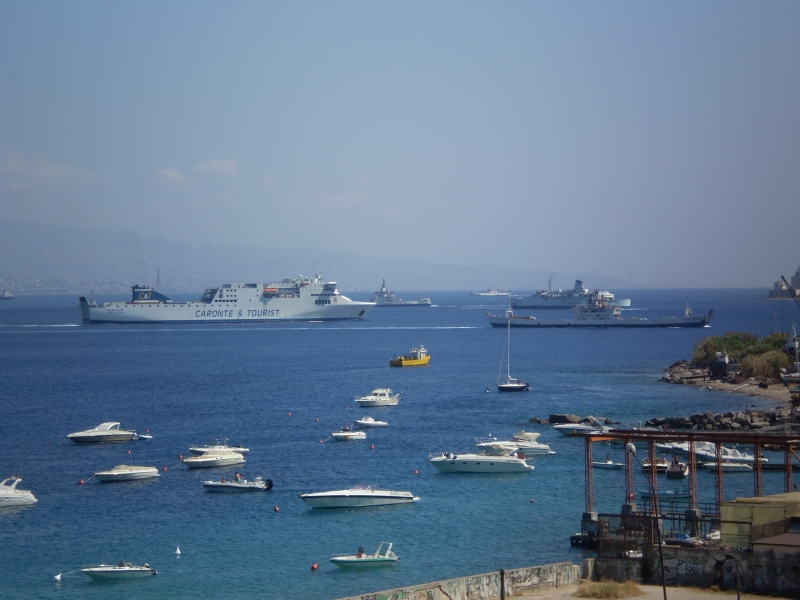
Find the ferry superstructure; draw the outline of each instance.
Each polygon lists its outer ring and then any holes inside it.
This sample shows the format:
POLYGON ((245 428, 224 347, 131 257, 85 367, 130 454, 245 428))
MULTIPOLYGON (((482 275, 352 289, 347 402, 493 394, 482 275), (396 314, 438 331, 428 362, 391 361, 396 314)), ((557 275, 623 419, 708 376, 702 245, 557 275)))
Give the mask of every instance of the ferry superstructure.
POLYGON ((336 282, 324 282, 319 273, 312 278, 303 277, 283 279, 279 282, 265 283, 229 283, 207 289, 198 302, 175 302, 152 288, 138 285, 132 286, 132 299, 128 302, 106 302, 102 304, 87 301, 86 297, 80 297, 80 308, 83 322, 87 324, 112 323, 140 324, 217 322, 224 323, 249 323, 295 321, 349 320, 363 319, 376 304, 354 301, 339 293, 336 282))

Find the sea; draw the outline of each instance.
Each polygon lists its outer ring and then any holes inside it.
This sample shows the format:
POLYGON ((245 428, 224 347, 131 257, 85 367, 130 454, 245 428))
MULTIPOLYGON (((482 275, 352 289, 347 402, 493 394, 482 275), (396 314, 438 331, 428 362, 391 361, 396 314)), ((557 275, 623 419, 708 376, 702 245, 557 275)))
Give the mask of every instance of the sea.
MULTIPOLYGON (((469 292, 400 292, 401 297, 431 296, 432 307, 376 308, 363 321, 242 325, 83 325, 76 296, 19 294, 15 301, 0 303, 0 477, 24 475, 21 488, 32 490, 39 501, 33 506, 0 510, 0 595, 5 598, 105 598, 118 593, 147 598, 337 598, 444 579, 560 561, 580 561, 587 550, 569 546, 585 509, 584 444, 528 420, 556 413, 602 416, 630 426, 654 417, 773 407, 772 403, 750 396, 658 382, 666 366, 691 356, 694 346, 706 336, 741 330, 761 335, 789 330, 800 314, 791 303, 764 301, 764 289, 684 289, 680 290, 623 290, 616 295, 633 299, 627 317, 681 316, 688 301, 696 314, 715 310, 709 328, 612 330, 578 329, 511 330, 511 375, 532 383, 530 393, 499 394, 494 386, 504 366, 507 330, 489 327, 485 312, 503 313, 507 299, 470 296, 469 292), (506 439, 523 429, 540 433, 556 454, 533 458, 533 472, 507 475, 441 474, 427 462, 431 454, 469 452, 480 437, 506 439), (303 493, 348 488, 359 483, 412 492, 421 499, 409 505, 347 510, 311 510, 297 497, 303 493), (236 468, 188 469, 180 462, 191 446, 218 440, 251 448, 245 465, 236 468), (64 437, 107 421, 153 435, 151 440, 78 446, 64 437), (359 545, 372 552, 386 540, 401 559, 394 567, 343 570, 328 562, 331 556, 355 553, 359 545), (159 574, 144 580, 104 583, 91 581, 79 568, 122 561, 153 566, 159 574), (275 482, 267 493, 217 494, 205 491, 201 482, 238 472, 250 479, 260 475, 275 482), (99 483, 93 473, 124 463, 157 466, 162 476, 142 482, 99 483), (367 431, 366 442, 332 442, 329 434, 365 415, 388 421, 388 428, 367 431), (403 397, 397 407, 359 409, 353 399, 387 386, 403 397), (389 360, 423 343, 433 356, 427 368, 390 368, 389 360)), ((596 511, 617 513, 624 500, 623 471, 595 471, 596 511)), ((753 495, 753 476, 725 474, 725 498, 753 495)), ((713 473, 700 470, 700 501, 714 501, 713 473)), ((783 472, 764 472, 764 493, 783 492, 783 472)), ((622 448, 596 445, 595 456, 624 460, 622 448)), ((177 301, 198 298, 191 294, 174 296, 177 301)), ((636 487, 648 486, 640 473, 636 487)), ((366 292, 347 295, 365 300, 366 292)), ((97 301, 128 298, 110 295, 97 301)))

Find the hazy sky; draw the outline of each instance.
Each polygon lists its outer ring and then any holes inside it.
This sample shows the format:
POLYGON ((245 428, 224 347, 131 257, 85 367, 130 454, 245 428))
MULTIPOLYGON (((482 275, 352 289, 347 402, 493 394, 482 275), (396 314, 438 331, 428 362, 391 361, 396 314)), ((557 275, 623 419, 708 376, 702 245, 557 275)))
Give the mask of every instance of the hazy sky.
POLYGON ((547 270, 597 273, 651 286, 765 286, 800 266, 800 2, 183 2, 18 2, 0 1, 0 219, 134 232, 183 242, 314 248, 469 265, 504 264, 547 270))

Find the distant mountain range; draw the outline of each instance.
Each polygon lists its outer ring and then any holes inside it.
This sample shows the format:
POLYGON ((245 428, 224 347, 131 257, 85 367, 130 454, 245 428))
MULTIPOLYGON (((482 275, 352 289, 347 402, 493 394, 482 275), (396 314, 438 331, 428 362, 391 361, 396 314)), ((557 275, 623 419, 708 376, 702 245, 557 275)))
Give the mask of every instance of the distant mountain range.
MULTIPOLYGON (((56 292, 127 291, 132 283, 156 284, 156 271, 160 268, 161 289, 165 291, 200 291, 211 285, 227 282, 266 282, 299 275, 312 275, 315 269, 322 272, 326 279, 337 281, 343 290, 377 290, 384 278, 391 290, 482 290, 492 286, 496 289, 531 290, 545 287, 550 271, 495 265, 468 266, 429 263, 398 258, 369 257, 320 249, 295 249, 205 244, 198 246, 156 238, 144 238, 133 232, 112 232, 25 223, 0 222, 0 287, 19 292, 56 292)), ((558 273, 558 287, 571 288, 576 278, 581 278, 586 286, 615 289, 642 287, 630 282, 591 274, 558 273)))

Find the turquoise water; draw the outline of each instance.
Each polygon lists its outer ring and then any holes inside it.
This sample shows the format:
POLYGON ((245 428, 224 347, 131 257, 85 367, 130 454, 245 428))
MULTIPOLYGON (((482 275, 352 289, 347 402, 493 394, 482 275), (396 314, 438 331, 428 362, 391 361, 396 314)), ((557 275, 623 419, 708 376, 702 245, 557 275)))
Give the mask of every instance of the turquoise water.
MULTIPOLYGON (((770 406, 754 398, 657 383, 663 367, 690 355, 695 342, 710 334, 742 329, 764 335, 785 324, 792 308, 761 301, 760 290, 629 291, 637 317, 681 315, 688 295, 696 313, 716 309, 711 328, 620 331, 578 330, 512 331, 512 374, 532 382, 531 393, 502 395, 492 391, 505 345, 505 331, 487 326, 484 310, 502 311, 504 304, 455 292, 430 292, 434 308, 375 309, 364 322, 241 326, 81 326, 76 297, 20 295, 16 302, 0 303, 0 475, 25 474, 24 486, 40 499, 36 506, 0 512, 0 588, 8 598, 100 598, 119 591, 154 598, 223 597, 332 598, 458 576, 562 560, 578 560, 583 550, 569 547, 568 535, 577 531, 584 506, 583 444, 527 422, 530 417, 559 412, 601 415, 630 424, 653 417, 770 406), (509 436, 523 428, 539 431, 557 454, 535 459, 535 472, 515 476, 440 474, 427 463, 428 453, 468 451, 478 436, 509 436), (251 448, 243 474, 274 479, 274 490, 265 494, 223 495, 204 492, 200 481, 232 474, 235 469, 187 470, 177 459, 191 446, 217 438, 251 448), (299 493, 343 488, 360 483, 411 491, 422 499, 413 505, 355 510, 313 511, 296 498, 299 493), (152 441, 81 446, 61 441, 65 435, 110 420, 153 435, 152 441), (371 551, 386 539, 402 559, 396 567, 367 571, 340 570, 326 561, 332 555, 353 553, 361 544, 371 551), (127 583, 95 583, 74 570, 86 565, 122 560, 153 565, 159 576, 127 583), (91 474, 132 459, 136 463, 168 468, 157 481, 98 484, 91 474), (366 414, 389 421, 387 429, 367 432, 368 442, 319 443, 333 431, 366 414), (358 411, 352 399, 377 387, 391 387, 404 398, 398 407, 358 411), (391 369, 387 360, 421 342, 432 352, 429 368, 391 369), (59 584, 52 577, 59 572, 67 573, 59 584)), ((595 472, 598 511, 616 511, 624 499, 622 472, 595 472)), ((752 475, 726 475, 726 497, 752 493, 752 475)), ((782 472, 765 472, 765 493, 782 492, 782 472)), ((700 473, 702 500, 713 500, 713 473, 700 473)))

